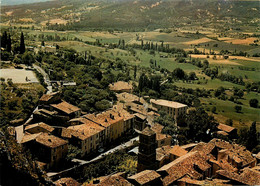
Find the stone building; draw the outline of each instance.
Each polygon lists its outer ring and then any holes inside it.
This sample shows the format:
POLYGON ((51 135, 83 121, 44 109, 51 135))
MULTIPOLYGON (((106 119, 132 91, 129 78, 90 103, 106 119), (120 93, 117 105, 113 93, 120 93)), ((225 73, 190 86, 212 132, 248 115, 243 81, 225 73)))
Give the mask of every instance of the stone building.
POLYGON ((156 146, 157 148, 156 139, 156 133, 149 127, 147 127, 140 133, 139 138, 139 145, 138 162, 137 171, 140 172, 147 169, 151 170, 156 169, 156 146))

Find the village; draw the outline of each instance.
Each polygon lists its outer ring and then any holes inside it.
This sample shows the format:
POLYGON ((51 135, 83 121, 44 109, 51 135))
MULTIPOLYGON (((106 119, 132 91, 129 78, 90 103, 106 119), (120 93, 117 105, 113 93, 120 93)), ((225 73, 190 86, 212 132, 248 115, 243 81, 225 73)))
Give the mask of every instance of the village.
MULTIPOLYGON (((71 173, 80 167, 86 166, 93 162, 100 161, 104 155, 114 152, 119 149, 129 149, 129 154, 133 153, 138 156, 137 174, 128 176, 123 172, 119 172, 99 178, 95 178, 93 182, 86 185, 203 185, 207 184, 212 185, 256 185, 260 184, 260 170, 259 166, 260 160, 260 154, 253 154, 244 147, 240 145, 215 138, 207 143, 202 142, 192 143, 180 146, 178 141, 174 141, 171 136, 162 132, 164 126, 156 122, 156 118, 160 116, 159 112, 164 111, 176 121, 179 116, 185 117, 185 115, 189 109, 187 105, 171 101, 159 99, 151 99, 148 103, 144 98, 132 94, 133 88, 130 82, 119 81, 109 85, 109 89, 115 92, 117 97, 117 102, 112 105, 112 107, 102 112, 89 114, 84 112, 79 108, 61 99, 60 92, 53 92, 45 94, 41 97, 37 106, 29 120, 22 124, 15 127, 8 127, 9 133, 14 136, 17 142, 30 151, 36 160, 39 167, 46 172, 50 179, 57 185, 69 184, 76 185, 80 185, 80 183, 73 179, 71 173), (69 146, 74 146, 80 150, 80 156, 71 160, 73 167, 67 167, 64 163, 68 155, 68 150, 69 146)), ((228 125, 220 123, 217 127, 217 133, 232 139, 237 138, 237 129, 228 125)))

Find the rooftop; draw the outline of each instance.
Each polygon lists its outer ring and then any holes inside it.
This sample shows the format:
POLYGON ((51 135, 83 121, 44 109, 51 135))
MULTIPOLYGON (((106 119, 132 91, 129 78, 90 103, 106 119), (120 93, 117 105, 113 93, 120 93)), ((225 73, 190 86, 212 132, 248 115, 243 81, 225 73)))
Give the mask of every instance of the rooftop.
POLYGON ((82 184, 80 184, 75 180, 74 179, 69 177, 70 178, 62 178, 54 182, 55 185, 58 186, 78 186, 82 184))
POLYGON ((31 125, 27 125, 25 128, 25 130, 29 130, 37 127, 44 129, 49 132, 51 132, 55 129, 54 128, 42 122, 38 123, 32 124, 31 125))
POLYGON ((236 128, 223 124, 220 123, 217 127, 218 129, 224 131, 228 133, 234 130, 236 128))
POLYGON ((260 172, 256 170, 247 168, 240 175, 237 173, 232 172, 225 170, 218 170, 217 173, 218 174, 229 179, 234 180, 241 183, 248 185, 260 185, 260 172))
POLYGON ((161 177, 160 174, 159 175, 156 171, 152 170, 145 170, 143 171, 138 173, 130 177, 128 177, 128 179, 133 180, 134 180, 141 185, 148 184, 150 183, 148 182, 150 182, 161 177))
POLYGON ((44 102, 48 101, 54 96, 60 93, 58 92, 52 92, 54 93, 46 94, 42 95, 42 97, 38 100, 42 101, 46 101, 44 102))
POLYGON ((68 129, 67 132, 71 132, 71 136, 72 135, 82 140, 84 140, 90 137, 99 133, 104 130, 105 130, 105 128, 89 120, 85 119, 84 120, 84 124, 72 126, 68 127, 69 131, 68 129))
POLYGON ((107 186, 129 186, 133 185, 129 182, 121 175, 125 174, 121 172, 111 175, 107 176, 104 176, 96 179, 100 181, 98 184, 85 184, 90 186, 90 185, 107 186))
POLYGON ((117 97, 118 101, 123 101, 127 103, 130 102, 141 102, 139 103, 143 104, 147 102, 141 97, 136 96, 136 95, 124 92, 124 93, 117 94, 117 97))
POLYGON ((157 99, 151 99, 150 102, 155 104, 158 105, 169 107, 174 108, 178 108, 187 107, 187 105, 172 101, 165 100, 159 99, 155 100, 157 99))
POLYGON ((158 161, 162 161, 160 160, 164 159, 164 157, 166 157, 170 155, 169 153, 172 147, 168 145, 167 146, 163 146, 156 149, 156 160, 158 161))
POLYGON ((51 106, 55 108, 68 114, 75 113, 73 112, 80 111, 80 108, 77 107, 66 102, 67 101, 62 101, 61 103, 57 104, 51 104, 51 106))
POLYGON ((119 115, 121 114, 111 109, 109 110, 108 110, 98 114, 88 114, 83 116, 83 117, 88 119, 105 127, 107 127, 111 125, 120 121, 123 121, 124 119, 123 115, 119 115))
POLYGON ((179 157, 184 155, 188 153, 189 152, 183 149, 183 148, 178 145, 176 145, 170 150, 170 154, 172 154, 179 157))
POLYGON ((133 87, 130 83, 122 81, 118 81, 118 82, 113 83, 109 85, 110 90, 115 91, 128 90, 132 90, 133 88, 133 87))
POLYGON ((187 175, 194 179, 198 179, 202 177, 203 176, 194 169, 194 165, 196 165, 200 170, 205 171, 211 167, 207 162, 208 158, 206 155, 198 152, 190 152, 180 157, 166 165, 165 165, 156 171, 162 172, 166 172, 167 174, 163 179, 164 186, 165 185, 173 184, 172 183, 186 175, 187 175))
POLYGON ((155 135, 156 134, 150 127, 146 127, 141 133, 141 134, 149 136, 155 135))
POLYGON ((64 145, 68 143, 67 141, 52 135, 50 135, 46 133, 39 133, 37 134, 25 135, 24 138, 23 138, 21 143, 24 143, 34 140, 39 143, 45 146, 52 148, 56 148, 56 147, 64 145))

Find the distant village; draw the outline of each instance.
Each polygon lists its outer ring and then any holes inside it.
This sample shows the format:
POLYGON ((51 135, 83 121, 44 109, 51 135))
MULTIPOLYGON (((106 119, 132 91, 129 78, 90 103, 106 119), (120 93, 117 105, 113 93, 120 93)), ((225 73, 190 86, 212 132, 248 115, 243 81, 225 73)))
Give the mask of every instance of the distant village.
MULTIPOLYGON (((110 148, 120 145, 119 141, 125 142, 129 141, 133 148, 128 152, 138 155, 137 175, 128 175, 123 172, 119 172, 95 179, 90 185, 208 185, 260 185, 260 153, 254 156, 245 147, 219 139, 214 138, 208 143, 200 142, 179 146, 178 141, 174 143, 170 135, 161 133, 164 127, 154 120, 160 115, 158 111, 163 111, 170 115, 175 121, 180 116, 185 116, 189 106, 180 103, 166 100, 156 99, 152 99, 148 103, 144 98, 132 94, 133 88, 131 84, 127 82, 119 81, 109 85, 110 90, 115 92, 117 97, 117 101, 111 108, 100 113, 85 113, 79 108, 61 99, 60 92, 54 92, 43 95, 40 99, 37 107, 28 121, 21 125, 8 128, 9 133, 14 136, 17 142, 30 151, 37 160, 37 165, 47 172, 54 170, 62 165, 68 154, 68 146, 73 145, 80 149, 80 157, 95 157, 110 150, 110 148), (137 141, 139 145, 132 145, 137 141)), ((64 174, 64 170, 48 174, 56 185, 81 185, 68 175, 64 174)), ((232 139, 237 135, 237 130, 233 127, 223 124, 217 126, 219 135, 228 136, 232 139)), ((79 158, 72 161, 81 161, 79 158)), ((82 160, 81 164, 88 163, 82 160)))

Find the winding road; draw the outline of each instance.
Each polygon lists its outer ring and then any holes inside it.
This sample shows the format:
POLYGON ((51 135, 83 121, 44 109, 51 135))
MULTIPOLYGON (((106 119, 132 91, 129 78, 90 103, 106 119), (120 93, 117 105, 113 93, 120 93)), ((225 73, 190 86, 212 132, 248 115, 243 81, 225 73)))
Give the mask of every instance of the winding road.
POLYGON ((47 85, 47 94, 52 93, 52 86, 51 85, 49 76, 40 66, 33 64, 33 67, 40 73, 41 73, 44 78, 44 81, 47 85))

